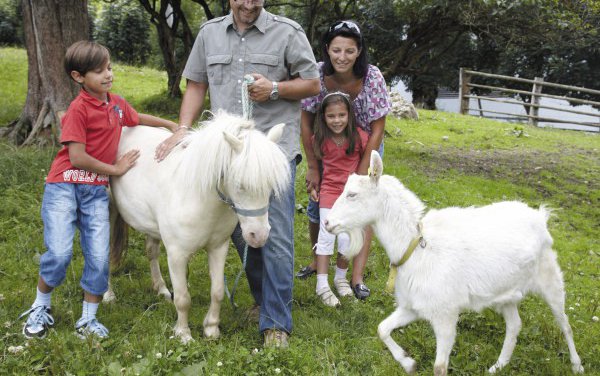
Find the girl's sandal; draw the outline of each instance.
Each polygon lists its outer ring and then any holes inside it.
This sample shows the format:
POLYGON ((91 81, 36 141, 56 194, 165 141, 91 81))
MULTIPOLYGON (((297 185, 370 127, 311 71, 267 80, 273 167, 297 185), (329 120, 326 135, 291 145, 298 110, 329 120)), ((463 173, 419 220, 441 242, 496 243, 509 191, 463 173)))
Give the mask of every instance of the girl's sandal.
POLYGON ((317 291, 317 294, 321 299, 324 304, 330 307, 336 307, 340 305, 340 301, 338 299, 331 290, 329 286, 326 286, 317 291))

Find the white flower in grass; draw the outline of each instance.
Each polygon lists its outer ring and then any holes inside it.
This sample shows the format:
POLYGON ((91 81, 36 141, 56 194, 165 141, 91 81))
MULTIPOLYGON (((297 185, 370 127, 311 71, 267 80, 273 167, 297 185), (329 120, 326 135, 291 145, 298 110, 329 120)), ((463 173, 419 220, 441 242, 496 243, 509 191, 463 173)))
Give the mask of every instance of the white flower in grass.
POLYGON ((155 354, 155 358, 157 359, 161 359, 163 356, 164 355, 160 352, 159 352, 155 354))
POLYGON ((9 347, 8 348, 8 352, 12 354, 17 354, 21 353, 24 349, 24 347, 22 346, 11 346, 9 347))
POLYGON ((256 348, 254 348, 252 351, 253 354, 256 354, 260 351, 256 348))
POLYGON ((580 303, 575 303, 575 306, 580 307, 580 303))
POLYGON ((222 367, 223 365, 224 364, 220 361, 219 362, 218 361, 216 365, 218 366, 216 367, 222 367))
POLYGON ((144 356, 141 355, 137 355, 137 358, 140 359, 144 356))
POLYGON ((4 327, 8 329, 9 328, 11 327, 12 323, 10 321, 6 321, 3 325, 4 325, 4 327))
POLYGON ((5 299, 4 294, 0 294, 0 301, 4 301, 5 299))
POLYGON ((592 319, 592 321, 596 322, 600 321, 599 317, 597 316, 593 316, 592 319))
POLYGON ((169 349, 171 350, 168 350, 167 355, 168 356, 172 355, 173 354, 173 350, 169 349))
POLYGON ((574 307, 570 306, 568 309, 571 311, 575 310, 574 309, 574 307))
POLYGON ((281 373, 281 369, 279 368, 275 368, 274 372, 275 370, 275 374, 276 372, 277 374, 281 373))

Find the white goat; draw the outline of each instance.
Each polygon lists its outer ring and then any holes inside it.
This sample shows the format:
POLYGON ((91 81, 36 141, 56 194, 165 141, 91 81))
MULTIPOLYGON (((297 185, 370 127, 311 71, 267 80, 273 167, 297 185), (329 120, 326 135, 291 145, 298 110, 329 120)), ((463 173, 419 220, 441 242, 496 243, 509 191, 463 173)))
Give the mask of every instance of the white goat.
POLYGON ((362 228, 370 224, 390 259, 391 265, 399 267, 395 283, 397 309, 378 326, 378 335, 407 373, 415 373, 416 363, 390 336, 393 330, 418 319, 425 319, 432 324, 437 343, 434 375, 446 375, 450 353, 456 336, 456 326, 460 312, 468 309, 478 311, 489 306, 503 315, 506 323, 506 336, 498 361, 487 371, 494 373, 509 363, 521 326, 517 306, 527 293, 532 292, 541 296, 549 305, 563 333, 569 348, 573 373, 583 373, 581 361, 576 351, 571 328, 564 310, 564 289, 562 275, 552 247, 552 240, 546 225, 549 213, 543 206, 537 211, 520 202, 502 202, 479 208, 449 208, 430 211, 423 216, 425 205, 393 176, 382 175, 383 165, 378 153, 372 152, 369 176, 352 175, 328 216, 326 229, 335 234, 346 232, 350 234, 351 244, 348 257, 355 257, 362 243, 362 228))

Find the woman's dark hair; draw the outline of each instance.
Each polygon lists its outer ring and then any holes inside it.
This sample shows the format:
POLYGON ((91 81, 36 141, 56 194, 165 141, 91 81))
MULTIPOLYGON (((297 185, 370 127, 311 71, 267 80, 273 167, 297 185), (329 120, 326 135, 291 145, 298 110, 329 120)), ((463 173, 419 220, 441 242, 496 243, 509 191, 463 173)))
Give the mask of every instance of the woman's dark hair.
POLYGON ((65 55, 64 66, 66 73, 70 76, 72 71, 76 71, 82 75, 84 75, 88 72, 101 68, 110 60, 110 53, 107 48, 100 44, 92 41, 83 40, 73 43, 67 50, 65 55))
POLYGON ((361 78, 367 74, 368 70, 368 62, 367 49, 361 32, 357 24, 352 21, 338 21, 332 24, 324 34, 321 42, 323 66, 323 71, 326 76, 332 75, 335 72, 329 56, 328 51, 329 44, 335 37, 340 36, 355 40, 357 45, 361 52, 357 58, 353 67, 353 72, 356 77, 361 78))
POLYGON ((318 109, 314 129, 314 137, 313 150, 317 159, 322 159, 322 153, 321 148, 323 143, 326 138, 331 138, 333 135, 326 123, 325 118, 325 111, 329 105, 337 103, 343 103, 348 111, 348 124, 344 131, 344 135, 348 140, 348 147, 346 150, 346 155, 354 154, 356 142, 358 142, 362 146, 357 128, 357 123, 350 99, 348 94, 341 92, 335 92, 326 95, 323 100, 318 109))

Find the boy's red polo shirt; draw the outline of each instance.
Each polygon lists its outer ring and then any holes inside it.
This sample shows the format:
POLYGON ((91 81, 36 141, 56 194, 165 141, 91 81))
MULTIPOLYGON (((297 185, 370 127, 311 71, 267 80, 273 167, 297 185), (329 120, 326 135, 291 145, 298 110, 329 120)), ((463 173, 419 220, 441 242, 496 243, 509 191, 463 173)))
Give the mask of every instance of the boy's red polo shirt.
POLYGON ((87 154, 107 164, 115 164, 122 126, 134 126, 140 123, 137 112, 122 98, 116 95, 108 93, 108 103, 101 102, 82 89, 79 94, 71 103, 61 122, 61 142, 64 146, 58 153, 53 162, 46 179, 46 183, 56 183, 60 182, 89 184, 96 185, 108 185, 108 175, 97 174, 76 168, 70 162, 67 144, 72 141, 87 145, 85 149, 87 154))

